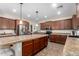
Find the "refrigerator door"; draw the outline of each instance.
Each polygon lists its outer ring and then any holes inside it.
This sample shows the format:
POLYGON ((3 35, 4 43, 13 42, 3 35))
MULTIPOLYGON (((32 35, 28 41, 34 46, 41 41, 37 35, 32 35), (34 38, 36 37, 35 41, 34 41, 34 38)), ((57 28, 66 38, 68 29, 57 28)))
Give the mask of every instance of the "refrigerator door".
POLYGON ((19 25, 19 35, 24 35, 26 31, 26 26, 24 25, 19 25))

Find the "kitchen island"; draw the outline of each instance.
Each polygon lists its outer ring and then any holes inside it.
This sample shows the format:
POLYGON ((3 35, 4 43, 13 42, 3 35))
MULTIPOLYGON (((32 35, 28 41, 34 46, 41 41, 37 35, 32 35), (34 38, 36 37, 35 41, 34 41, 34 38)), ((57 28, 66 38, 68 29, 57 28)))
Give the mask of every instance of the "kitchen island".
MULTIPOLYGON (((28 55, 22 52, 27 52, 29 55, 33 55, 42 49, 47 46, 47 43, 48 41, 47 40, 48 38, 47 37, 48 35, 47 34, 32 34, 32 35, 22 35, 22 36, 2 37, 2 38, 0 38, 0 51, 2 49, 3 50, 4 49, 12 47, 14 49, 15 52, 15 55, 20 55, 20 56, 23 55, 23 56, 28 55), (38 40, 39 41, 37 44, 39 44, 40 48, 38 48, 38 46, 34 46, 34 43, 36 45, 36 43, 37 41, 36 40, 38 40), (30 49, 32 47, 34 48, 32 50, 30 50, 31 52, 28 52, 26 50, 29 50, 27 49, 28 48, 30 49), (30 46, 30 47, 28 46, 30 44, 30 42, 33 44, 33 46, 30 46), (36 51, 37 49, 39 49, 38 51, 36 51), (33 50, 36 52, 33 52, 33 50), (40 44, 39 42, 41 42, 40 44), (29 42, 29 41, 31 41, 29 42), (27 43, 29 43, 27 44, 27 43), (31 53, 32 52, 32 54, 31 53), (46 37, 46 38, 45 37, 46 37), (41 45, 42 44, 42 45, 41 45), (26 48, 26 49, 25 48, 26 48), (34 49, 35 49, 35 50, 34 49)), ((4 53, 5 53, 5 52, 4 53)))
POLYGON ((64 47, 63 54, 65 56, 79 56, 79 38, 73 37, 67 37, 67 39, 64 47))

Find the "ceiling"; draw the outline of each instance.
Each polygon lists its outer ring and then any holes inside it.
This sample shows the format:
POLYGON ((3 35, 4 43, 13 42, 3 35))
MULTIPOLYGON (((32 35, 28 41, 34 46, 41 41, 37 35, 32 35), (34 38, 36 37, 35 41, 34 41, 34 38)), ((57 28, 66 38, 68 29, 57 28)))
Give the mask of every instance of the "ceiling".
MULTIPOLYGON (((56 8, 52 6, 52 3, 24 3, 22 6, 22 11, 23 9, 22 14, 22 18, 27 19, 28 19, 33 22, 38 22, 43 20, 52 19, 52 20, 55 19, 65 17, 71 16, 76 13, 75 9, 76 11, 76 7, 74 3, 59 3, 58 2, 57 7, 62 5, 64 7, 56 8), (61 13, 59 16, 57 13, 59 10, 61 13), (38 16, 37 16, 35 11, 38 11, 38 16)), ((20 16, 20 4, 18 3, 0 3, 0 16, 3 16, 13 18, 19 18, 20 16), (13 13, 13 9, 15 9, 14 11, 13 13)))

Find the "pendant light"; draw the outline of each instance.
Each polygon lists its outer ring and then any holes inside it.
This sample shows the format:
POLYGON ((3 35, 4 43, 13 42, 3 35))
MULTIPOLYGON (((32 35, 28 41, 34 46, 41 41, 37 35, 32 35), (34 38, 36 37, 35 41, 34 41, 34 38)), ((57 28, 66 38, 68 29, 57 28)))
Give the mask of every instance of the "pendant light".
POLYGON ((35 11, 36 15, 36 20, 38 20, 39 19, 38 15, 39 11, 37 10, 35 11))
POLYGON ((22 7, 23 3, 20 3, 20 18, 22 21, 22 7))
POLYGON ((20 24, 22 24, 22 21, 21 21, 23 18, 22 19, 23 14, 22 13, 22 9, 23 3, 20 3, 20 19, 20 24))

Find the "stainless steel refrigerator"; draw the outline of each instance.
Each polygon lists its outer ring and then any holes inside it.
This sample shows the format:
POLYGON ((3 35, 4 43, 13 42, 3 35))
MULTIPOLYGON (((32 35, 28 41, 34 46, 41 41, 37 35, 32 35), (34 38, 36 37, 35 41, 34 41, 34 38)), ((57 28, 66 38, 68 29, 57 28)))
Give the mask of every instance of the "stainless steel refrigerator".
POLYGON ((20 35, 24 35, 28 32, 25 32, 28 30, 26 25, 21 24, 19 25, 18 26, 18 30, 17 28, 18 31, 19 36, 20 35))

